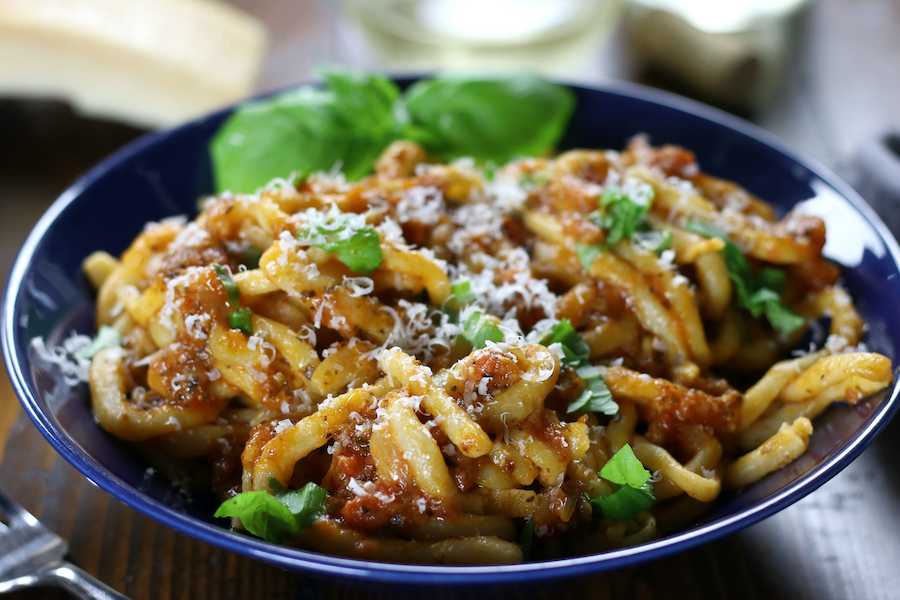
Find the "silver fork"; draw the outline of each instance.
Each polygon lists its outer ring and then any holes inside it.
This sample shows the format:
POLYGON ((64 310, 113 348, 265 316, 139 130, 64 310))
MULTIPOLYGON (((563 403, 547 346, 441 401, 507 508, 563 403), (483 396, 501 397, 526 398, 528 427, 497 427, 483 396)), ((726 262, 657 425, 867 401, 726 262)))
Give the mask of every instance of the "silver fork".
POLYGON ((129 600, 121 594, 78 567, 61 559, 69 549, 66 542, 13 500, 0 489, 0 594, 31 586, 58 586, 86 599, 97 600, 129 600))

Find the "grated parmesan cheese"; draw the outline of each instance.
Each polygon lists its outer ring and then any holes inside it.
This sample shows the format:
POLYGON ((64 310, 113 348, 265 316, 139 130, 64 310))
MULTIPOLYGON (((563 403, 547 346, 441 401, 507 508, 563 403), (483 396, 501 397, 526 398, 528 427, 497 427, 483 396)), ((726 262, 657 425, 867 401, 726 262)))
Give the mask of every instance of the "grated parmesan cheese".
POLYGON ((312 246, 324 244, 329 241, 345 241, 353 237, 358 231, 366 226, 365 216, 354 213, 343 213, 336 204, 332 203, 327 210, 309 208, 295 215, 299 223, 298 235, 302 232, 304 237, 297 237, 297 244, 303 246, 312 246))
POLYGON ((276 435, 277 435, 292 428, 294 424, 290 419, 284 419, 274 422, 273 429, 276 435))
POLYGON ((207 339, 208 336, 204 328, 210 321, 210 315, 203 313, 201 314, 190 314, 184 317, 185 328, 188 334, 196 339, 207 339))
POLYGON ((395 208, 396 219, 401 223, 412 221, 416 221, 426 225, 433 225, 439 222, 440 216, 446 212, 446 208, 441 190, 435 187, 416 186, 405 190, 395 208))
POLYGON ((87 359, 76 359, 70 356, 79 350, 89 347, 91 343, 91 337, 73 333, 59 346, 47 347, 42 337, 34 337, 31 342, 31 348, 38 358, 48 364, 57 367, 66 385, 71 387, 79 384, 88 382, 91 361, 87 359))
POLYGON ((343 285, 348 291, 350 296, 355 297, 360 297, 370 294, 374 289, 374 282, 371 278, 362 276, 354 277, 347 277, 346 274, 343 278, 343 285))
POLYGON ((384 241, 396 244, 401 247, 406 247, 406 241, 403 235, 402 229, 394 220, 389 217, 385 217, 380 224, 375 227, 376 231, 381 234, 384 241))
MULTIPOLYGON (((421 408, 421 403, 424 398, 423 396, 417 396, 410 396, 400 399, 399 402, 407 406, 416 412, 420 412, 421 408)), ((419 382, 425 385, 424 380, 419 382)), ((421 374, 418 374, 420 378, 421 378, 421 374)))
MULTIPOLYGON (((172 242, 172 247, 177 248, 192 248, 202 246, 210 240, 210 234, 195 221, 190 221, 179 233, 172 242)), ((246 250, 245 246, 241 251, 246 250)), ((227 245, 226 248, 230 250, 227 245)))
POLYGON ((299 329, 297 333, 297 338, 308 343, 309 344, 314 347, 316 346, 317 338, 316 332, 313 328, 308 325, 303 324, 299 329))
POLYGON ((667 270, 673 270, 676 268, 673 261, 674 261, 676 255, 674 250, 670 249, 665 249, 660 255, 658 260, 658 264, 663 268, 667 270))

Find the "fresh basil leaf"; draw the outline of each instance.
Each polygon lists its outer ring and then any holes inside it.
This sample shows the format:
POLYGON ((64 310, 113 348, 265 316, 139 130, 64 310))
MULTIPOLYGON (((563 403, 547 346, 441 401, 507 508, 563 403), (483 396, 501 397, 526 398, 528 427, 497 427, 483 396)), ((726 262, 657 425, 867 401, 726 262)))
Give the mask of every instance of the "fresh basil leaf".
POLYGON ((71 355, 77 360, 86 360, 91 359, 101 350, 107 347, 117 346, 121 344, 122 338, 121 334, 115 328, 105 325, 101 325, 96 335, 90 345, 75 352, 71 355))
POLYGON ((565 318, 560 321, 540 338, 539 343, 544 346, 549 346, 555 343, 561 343, 566 359, 566 363, 573 367, 580 366, 588 361, 590 354, 590 348, 584 340, 578 333, 569 320, 565 318))
POLYGON ((618 413, 619 408, 604 380, 600 368, 589 365, 576 368, 576 372, 585 383, 585 387, 579 397, 568 405, 566 413, 572 413, 577 411, 596 412, 608 415, 614 415, 618 413))
POLYGON ((767 288, 776 292, 779 296, 783 293, 786 281, 786 274, 784 270, 772 268, 762 268, 755 275, 755 286, 757 289, 762 288, 767 288))
POLYGON ((267 481, 271 495, 276 496, 289 491, 289 488, 284 487, 277 479, 273 477, 269 477, 267 481))
POLYGON ((316 246, 330 253, 336 253, 338 260, 347 266, 352 272, 364 275, 369 275, 382 263, 383 257, 378 233, 372 227, 361 227, 349 239, 343 240, 328 241, 316 246))
POLYGON ((602 227, 607 231, 605 245, 613 246, 623 239, 630 239, 636 231, 638 224, 648 211, 652 200, 652 194, 646 204, 640 204, 624 194, 622 190, 617 188, 608 188, 602 194, 599 202, 602 215, 602 227))
POLYGON ((611 393, 602 378, 601 370, 589 363, 590 353, 590 348, 568 319, 564 318, 551 329, 542 335, 538 343, 547 347, 557 342, 561 345, 565 357, 562 362, 575 369, 576 373, 583 381, 585 386, 578 398, 568 405, 567 414, 580 410, 598 412, 612 416, 618 412, 618 405, 613 399, 611 393))
POLYGON ((634 454, 629 444, 625 444, 604 466, 599 473, 600 477, 620 486, 619 490, 612 494, 591 499, 591 504, 600 510, 606 519, 619 521, 631 519, 651 507, 655 499, 653 488, 650 482, 650 475, 634 454))
POLYGON ((635 455, 630 445, 626 444, 613 455, 600 471, 600 477, 618 485, 625 485, 636 488, 640 487, 651 478, 650 474, 635 455))
POLYGON ((771 303, 776 303, 780 302, 780 295, 768 288, 763 288, 755 291, 747 300, 746 307, 755 318, 757 318, 764 313, 767 305, 771 303))
POLYGON ((767 319, 776 330, 783 334, 789 334, 805 324, 806 320, 805 318, 789 308, 782 305, 780 301, 767 303, 764 310, 767 319))
MULTIPOLYGON (((494 77, 449 76, 415 83, 400 103, 398 87, 386 79, 350 69, 331 67, 319 70, 328 88, 305 87, 242 106, 235 110, 209 143, 216 188, 220 191, 251 192, 277 177, 340 168, 348 179, 355 180, 369 173, 383 148, 402 135, 421 142, 430 151, 445 158, 471 156, 482 161, 505 162, 517 156, 539 154, 558 143, 574 107, 574 93, 534 75, 518 74, 494 77)), ((490 180, 492 170, 484 175, 490 180)))
POLYGON ((787 334, 802 326, 806 322, 803 317, 781 303, 779 294, 769 288, 762 288, 753 293, 749 300, 747 308, 755 318, 764 313, 769 322, 777 331, 787 334))
POLYGON ((341 212, 333 205, 330 211, 310 211, 306 220, 296 232, 296 236, 301 244, 314 246, 337 255, 338 260, 355 272, 364 275, 368 275, 382 264, 383 257, 380 236, 373 228, 365 225, 365 219, 362 215, 341 212))
POLYGON ((612 187, 603 191, 598 201, 598 210, 588 213, 588 218, 607 233, 603 245, 584 245, 576 242, 575 249, 583 268, 589 271, 597 255, 605 249, 615 245, 624 239, 631 239, 637 236, 636 241, 655 252, 659 253, 672 244, 671 231, 657 232, 652 230, 646 220, 646 214, 652 204, 653 198, 653 189, 648 187, 643 202, 637 202, 618 188, 612 187))
POLYGON ((521 548, 523 556, 523 562, 527 562, 530 560, 530 556, 533 543, 534 533, 534 522, 530 519, 526 519, 519 537, 519 545, 521 548))
POLYGON ((281 544, 295 538, 300 531, 312 525, 319 516, 324 513, 327 493, 323 488, 311 482, 299 490, 287 490, 274 479, 270 477, 269 484, 272 494, 264 491, 243 492, 223 502, 213 515, 217 517, 230 517, 239 518, 245 528, 253 534, 270 542, 281 544))
POLYGON ((596 257, 599 253, 603 251, 603 247, 599 245, 587 245, 576 242, 575 247, 576 254, 583 268, 589 272, 596 257))
POLYGON ((345 67, 333 65, 329 66, 319 66, 316 70, 336 97, 341 110, 347 112, 343 116, 352 122, 354 126, 375 136, 381 136, 397 127, 393 110, 400 94, 399 89, 394 83, 384 77, 345 67))
POLYGON ((248 336, 253 334, 252 314, 253 315, 252 309, 246 308, 230 312, 227 315, 227 322, 229 327, 240 330, 248 336))
POLYGON ((790 334, 805 323, 805 319, 790 308, 783 305, 780 298, 785 285, 786 275, 782 269, 764 268, 754 273, 748 260, 736 245, 723 233, 706 223, 691 221, 686 224, 686 228, 705 237, 722 239, 725 243, 722 254, 735 291, 736 306, 749 310, 756 319, 764 314, 769 322, 779 333, 790 334))
POLYGON ((395 85, 384 78, 346 69, 331 68, 320 71, 331 89, 304 87, 238 107, 210 141, 210 152, 217 191, 251 192, 277 177, 284 177, 293 172, 328 171, 338 166, 349 180, 355 180, 369 173, 378 155, 394 138, 397 132, 392 108, 399 92, 395 85))
POLYGON ((269 478, 269 486, 275 498, 285 505, 295 517, 298 531, 306 528, 312 525, 318 517, 325 513, 325 500, 328 494, 325 489, 311 482, 307 483, 301 490, 292 490, 284 488, 275 478, 269 478))
POLYGON ((591 504, 602 512, 604 519, 616 521, 624 521, 632 519, 652 506, 655 500, 652 484, 648 482, 638 488, 623 486, 612 494, 591 499, 591 504))
POLYGON ((748 308, 750 304, 750 297, 755 290, 753 271, 747 259, 741 251, 728 236, 709 225, 701 222, 691 221, 686 224, 687 229, 709 238, 717 238, 723 240, 725 245, 721 252, 730 278, 734 287, 737 305, 742 308, 748 308))
POLYGON ((731 241, 725 234, 709 224, 699 221, 689 221, 686 225, 687 229, 704 237, 712 239, 713 238, 720 238, 727 243, 731 241))
POLYGON ((417 82, 407 90, 400 112, 405 123, 404 136, 420 143, 431 153, 444 159, 471 157, 480 162, 491 161, 502 164, 516 157, 538 155, 554 147, 562 136, 575 104, 574 93, 533 74, 514 73, 505 75, 487 76, 447 75, 417 82))
POLYGON ((475 299, 475 295, 471 290, 471 283, 469 280, 465 280, 451 286, 451 289, 453 294, 452 299, 460 306, 470 303, 475 299))
POLYGON ((248 308, 240 309, 240 290, 229 271, 220 265, 214 264, 213 266, 216 273, 226 290, 228 297, 229 304, 236 310, 227 313, 227 322, 229 327, 240 330, 247 335, 252 335, 253 331, 252 318, 252 309, 248 308))
POLYGON ((611 393, 603 380, 600 369, 590 364, 590 348, 568 319, 564 318, 541 336, 538 341, 541 345, 548 346, 557 343, 561 344, 564 356, 563 363, 575 369, 576 373, 584 382, 584 388, 578 398, 569 404, 567 408, 567 414, 580 410, 598 412, 612 416, 618 412, 618 405, 613 399, 611 393))
POLYGON ((481 310, 476 309, 469 312, 463 323, 463 330, 462 335, 473 347, 477 349, 485 347, 487 341, 497 342, 501 342, 505 337, 497 324, 492 320, 484 315, 481 310))
POLYGON ((229 517, 238 518, 249 532, 270 542, 278 544, 282 544, 294 538, 299 531, 295 517, 287 506, 266 491, 252 491, 239 494, 223 502, 214 513, 214 517, 229 517))
POLYGON ((240 290, 230 273, 223 267, 221 265, 215 264, 213 266, 216 273, 226 290, 229 302, 235 309, 239 309, 240 305, 240 290))

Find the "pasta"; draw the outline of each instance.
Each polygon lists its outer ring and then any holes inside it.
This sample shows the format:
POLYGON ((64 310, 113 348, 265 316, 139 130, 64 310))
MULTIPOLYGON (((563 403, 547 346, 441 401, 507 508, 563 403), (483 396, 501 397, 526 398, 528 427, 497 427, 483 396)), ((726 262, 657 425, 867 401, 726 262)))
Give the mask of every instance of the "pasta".
POLYGON ((322 172, 298 181, 277 180, 257 193, 207 198, 197 220, 171 219, 148 225, 119 259, 99 251, 85 260, 84 270, 98 289, 97 322, 120 333, 123 343, 101 349, 93 358, 89 375, 94 413, 102 428, 171 461, 206 457, 213 489, 222 500, 249 493, 281 494, 313 484, 324 489, 324 503, 288 542, 313 550, 370 560, 451 564, 507 563, 606 550, 652 540, 684 498, 709 504, 725 489, 739 489, 792 462, 807 449, 815 416, 834 402, 856 403, 892 382, 891 361, 862 347, 863 326, 833 264, 822 257, 825 229, 818 218, 792 213, 778 221, 771 207, 734 184, 701 173, 691 152, 672 146, 654 148, 638 137, 623 152, 576 150, 551 158, 528 158, 491 170, 463 161, 439 165, 412 142, 397 142, 377 161, 375 174, 355 184, 322 172), (830 316, 830 336, 819 351, 784 359, 815 320, 830 316), (743 370, 758 378, 744 393, 714 374, 743 370), (640 464, 638 478, 619 469, 630 453, 640 464))

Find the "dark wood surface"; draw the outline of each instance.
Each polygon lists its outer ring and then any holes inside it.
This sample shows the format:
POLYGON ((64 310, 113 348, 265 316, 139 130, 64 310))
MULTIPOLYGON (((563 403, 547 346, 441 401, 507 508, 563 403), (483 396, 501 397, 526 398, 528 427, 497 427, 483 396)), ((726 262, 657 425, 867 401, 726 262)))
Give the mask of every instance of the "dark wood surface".
MULTIPOLYGON (((900 422, 894 422, 862 456, 822 488, 775 516, 719 541, 646 565, 581 581, 558 582, 553 588, 482 589, 479 594, 491 598, 788 599, 795 600, 890 599, 900 596, 900 422)), ((132 510, 89 483, 51 449, 20 409, 4 372, 0 372, 0 485, 71 543, 70 559, 134 599, 317 598, 398 598, 397 590, 315 579, 288 573, 183 536, 132 510)), ((896 0, 819 0, 798 27, 784 86, 769 105, 748 117, 851 179, 854 152, 863 141, 890 128, 900 131, 900 6, 896 0)), ((0 276, 3 280, 26 231, 61 191, 102 156, 141 133, 122 126, 76 117, 62 104, 0 101, 0 276)), ((310 79, 313 65, 330 61, 377 68, 379 63, 358 26, 341 15, 338 3, 330 1, 234 0, 236 4, 265 20, 271 31, 271 46, 260 77, 261 91, 310 79)), ((611 77, 648 81, 629 61, 620 36, 615 36, 586 60, 576 79, 595 82, 611 77)), ((446 588, 408 591, 408 597, 453 598, 475 594, 446 588)), ((9 598, 67 597, 55 591, 45 589, 14 593, 9 598)))

